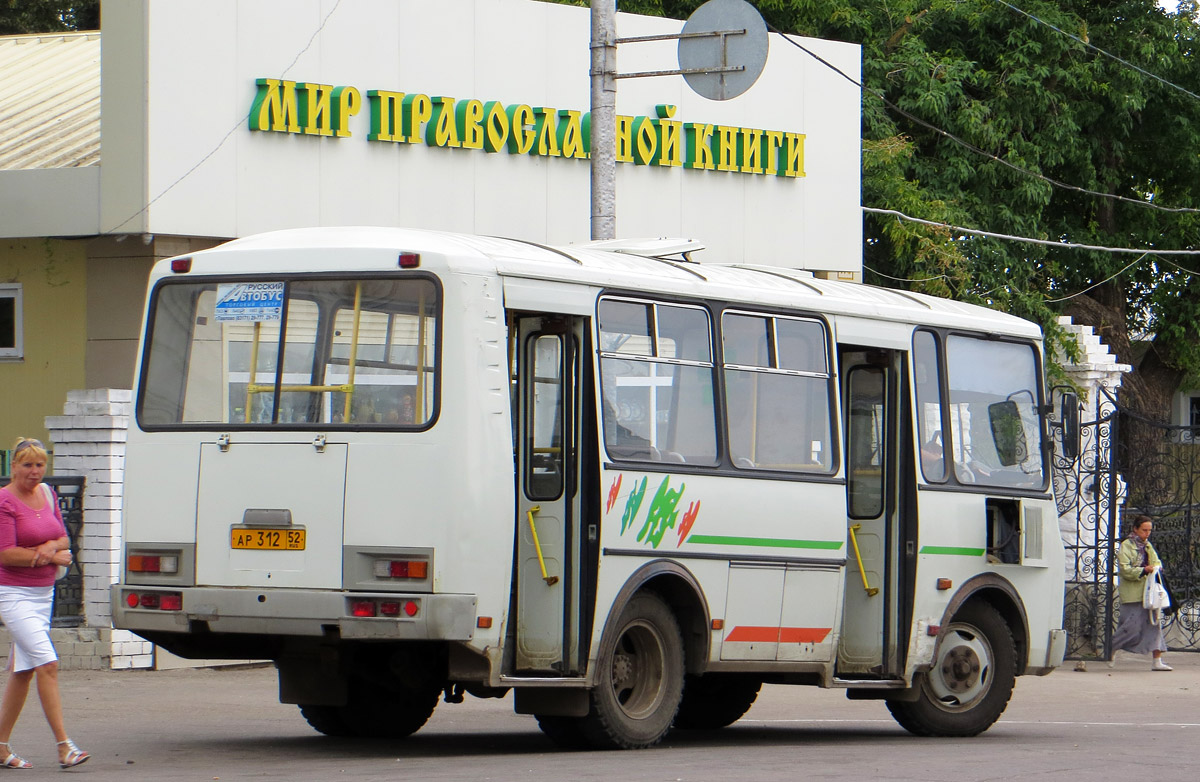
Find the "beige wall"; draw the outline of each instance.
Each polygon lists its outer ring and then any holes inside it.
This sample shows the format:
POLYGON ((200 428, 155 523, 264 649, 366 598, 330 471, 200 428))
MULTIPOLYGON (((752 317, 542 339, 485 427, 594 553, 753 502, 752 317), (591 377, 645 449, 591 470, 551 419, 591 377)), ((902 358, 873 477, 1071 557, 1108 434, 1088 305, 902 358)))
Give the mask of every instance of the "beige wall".
POLYGON ((43 239, 0 239, 0 281, 21 284, 23 301, 24 357, 20 359, 0 359, 0 448, 11 448, 18 435, 48 440, 44 420, 47 415, 61 415, 68 391, 83 387, 87 320, 87 294, 88 272, 85 241, 43 239))
POLYGON ((95 239, 88 248, 88 309, 85 388, 131 388, 149 271, 156 260, 215 246, 222 240, 179 237, 152 237, 127 236, 119 238, 107 237, 95 239))
POLYGON ((0 281, 22 284, 24 339, 24 359, 17 360, 0 359, 0 449, 10 449, 18 436, 37 437, 53 447, 44 425, 45 417, 62 415, 68 391, 97 388, 131 389, 149 269, 156 260, 214 246, 223 240, 179 237, 104 237, 91 240, 0 239, 0 281))

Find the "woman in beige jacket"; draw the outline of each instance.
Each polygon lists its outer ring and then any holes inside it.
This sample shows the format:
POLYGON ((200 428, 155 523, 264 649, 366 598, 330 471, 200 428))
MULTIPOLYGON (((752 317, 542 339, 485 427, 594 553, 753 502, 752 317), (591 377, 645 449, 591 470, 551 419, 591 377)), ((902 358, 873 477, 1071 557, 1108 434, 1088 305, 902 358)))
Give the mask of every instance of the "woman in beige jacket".
POLYGON ((1161 566, 1161 561, 1149 539, 1153 526, 1152 518, 1141 515, 1133 518, 1128 536, 1122 541, 1118 551, 1120 612, 1119 623, 1112 639, 1113 652, 1125 651, 1137 654, 1151 653, 1153 657, 1151 671, 1169 671, 1173 670, 1161 659, 1166 646, 1157 614, 1143 607, 1143 595, 1146 578, 1161 566))

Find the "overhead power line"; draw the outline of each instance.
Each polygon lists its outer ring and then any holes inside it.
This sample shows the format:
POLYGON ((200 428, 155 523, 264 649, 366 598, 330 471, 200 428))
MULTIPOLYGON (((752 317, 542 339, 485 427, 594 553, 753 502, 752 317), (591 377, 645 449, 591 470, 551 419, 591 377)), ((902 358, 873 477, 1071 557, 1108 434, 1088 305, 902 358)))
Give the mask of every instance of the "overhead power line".
POLYGON ((1007 7, 1017 13, 1022 15, 1063 35, 1074 40, 1088 48, 1125 66, 1189 96, 1194 99, 1200 100, 1200 95, 1138 66, 1116 55, 1110 53, 1094 45, 1087 41, 1009 3, 1004 0, 994 0, 999 4, 1007 7))
POLYGON ((896 210, 861 206, 864 212, 883 215, 894 216, 898 219, 972 235, 1064 249, 1078 249, 1121 254, 1144 254, 1148 252, 1162 256, 1200 256, 1200 250, 1165 250, 1141 248, 1123 248, 1032 238, 968 228, 931 220, 913 217, 896 210))
POLYGON ((1115 200, 1161 211, 1175 213, 1200 213, 1200 209, 1188 207, 1167 207, 1148 200, 1132 198, 1111 193, 1106 193, 1059 181, 1045 175, 1014 164, 920 118, 905 110, 889 100, 883 93, 866 86, 785 33, 767 23, 768 28, 781 36, 787 41, 864 92, 875 97, 884 103, 888 108, 915 123, 967 149, 973 153, 989 159, 1022 174, 1038 179, 1058 188, 1093 196, 1115 200))
MULTIPOLYGON (((137 211, 109 229, 102 232, 104 234, 113 234, 121 227, 143 214, 155 203, 181 183, 220 150, 237 130, 245 125, 249 117, 248 111, 224 135, 221 139, 208 153, 203 156, 190 168, 162 190, 137 211)), ((342 0, 337 0, 312 34, 308 42, 295 56, 287 67, 281 72, 281 76, 285 76, 298 63, 300 59, 311 47, 332 16, 338 9, 342 0)))

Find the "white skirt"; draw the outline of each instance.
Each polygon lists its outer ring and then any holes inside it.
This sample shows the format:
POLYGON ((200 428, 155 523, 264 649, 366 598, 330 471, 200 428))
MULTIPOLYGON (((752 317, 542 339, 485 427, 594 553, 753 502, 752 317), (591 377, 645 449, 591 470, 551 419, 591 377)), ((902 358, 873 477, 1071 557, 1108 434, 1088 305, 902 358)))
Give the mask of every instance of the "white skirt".
POLYGON ((8 669, 13 672, 27 671, 58 660, 57 655, 49 636, 50 620, 53 603, 54 585, 41 587, 0 586, 0 619, 9 631, 12 641, 8 669))

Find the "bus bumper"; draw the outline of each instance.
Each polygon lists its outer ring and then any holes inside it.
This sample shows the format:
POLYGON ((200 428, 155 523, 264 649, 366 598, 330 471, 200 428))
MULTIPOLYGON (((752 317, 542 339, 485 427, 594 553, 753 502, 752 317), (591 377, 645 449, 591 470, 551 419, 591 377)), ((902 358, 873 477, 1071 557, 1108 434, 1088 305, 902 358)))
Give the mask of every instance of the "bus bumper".
POLYGON ((177 588, 133 586, 115 583, 111 590, 113 627, 134 631, 185 633, 199 632, 232 633, 278 636, 327 636, 335 628, 342 639, 471 641, 475 626, 476 598, 472 595, 450 594, 354 593, 319 590, 220 588, 199 587, 177 588))

